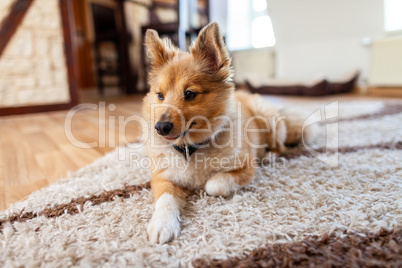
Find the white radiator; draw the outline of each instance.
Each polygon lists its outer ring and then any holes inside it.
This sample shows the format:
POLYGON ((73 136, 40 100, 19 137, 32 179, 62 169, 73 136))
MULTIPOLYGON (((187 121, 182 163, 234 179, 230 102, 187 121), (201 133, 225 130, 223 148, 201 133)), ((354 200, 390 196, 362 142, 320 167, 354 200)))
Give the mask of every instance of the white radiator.
POLYGON ((260 80, 265 80, 274 78, 275 66, 275 54, 273 48, 269 47, 270 48, 264 48, 245 50, 235 51, 231 53, 233 60, 233 65, 235 73, 234 81, 239 84, 243 84, 247 79, 254 78, 260 80))
POLYGON ((369 81, 369 86, 379 87, 383 86, 388 87, 402 87, 402 37, 393 37, 395 38, 390 38, 378 40, 373 41, 371 48, 370 62, 369 81))

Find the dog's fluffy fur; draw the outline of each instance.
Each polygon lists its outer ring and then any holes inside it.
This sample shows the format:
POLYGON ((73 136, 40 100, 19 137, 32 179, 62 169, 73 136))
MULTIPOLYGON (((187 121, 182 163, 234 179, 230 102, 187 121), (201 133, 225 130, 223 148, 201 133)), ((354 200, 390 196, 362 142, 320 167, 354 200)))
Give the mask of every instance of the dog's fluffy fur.
MULTIPOLYGON (((253 178, 256 168, 255 160, 264 157, 267 147, 272 151, 280 153, 285 150, 286 132, 286 123, 282 120, 276 108, 260 96, 234 91, 233 76, 230 57, 217 24, 213 23, 206 26, 188 52, 179 51, 169 40, 159 38, 157 31, 147 30, 145 44, 152 63, 149 75, 150 91, 144 99, 143 113, 148 120, 150 128, 147 145, 148 155, 152 164, 151 168, 152 176, 151 184, 156 209, 148 226, 148 236, 152 243, 165 243, 180 235, 180 211, 183 207, 186 192, 203 188, 211 196, 228 196, 238 188, 250 183, 253 178), (203 145, 191 156, 185 160, 185 156, 173 147, 174 144, 183 148, 192 144, 203 145), (174 125, 168 135, 159 135, 154 128, 158 121, 170 122, 174 125), (186 99, 185 95, 189 90, 197 95, 191 99, 186 99), (184 166, 177 163, 177 159, 183 160, 184 166), (165 166, 161 165, 161 159, 168 162, 165 166), (255 130, 244 133, 244 129, 255 130), (210 162, 214 158, 214 163, 210 162)), ((292 142, 298 142, 293 137, 292 142)))

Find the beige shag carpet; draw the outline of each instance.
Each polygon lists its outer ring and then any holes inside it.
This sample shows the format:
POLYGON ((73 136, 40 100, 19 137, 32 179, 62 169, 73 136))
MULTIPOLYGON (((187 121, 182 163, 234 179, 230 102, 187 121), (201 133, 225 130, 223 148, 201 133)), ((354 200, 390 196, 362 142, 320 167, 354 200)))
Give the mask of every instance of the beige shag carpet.
MULTIPOLYGON (((401 267, 402 260, 402 103, 373 101, 339 102, 339 116, 320 123, 321 133, 319 139, 311 146, 318 152, 326 152, 325 143, 332 145, 339 141, 338 166, 331 166, 313 157, 301 147, 293 148, 281 159, 270 158, 271 162, 258 170, 255 181, 229 198, 209 197, 203 190, 190 196, 182 216, 182 232, 178 239, 166 245, 153 245, 148 242, 146 228, 152 214, 152 198, 149 186, 149 170, 134 165, 132 155, 144 155, 144 148, 130 148, 117 150, 109 154, 52 185, 33 193, 26 199, 13 205, 7 210, 0 213, 0 266, 11 267, 67 267, 71 266, 98 267, 148 266, 157 267, 201 267, 216 266, 220 267, 323 266, 378 266, 401 267), (338 128, 327 128, 329 123, 338 128)), ((318 108, 324 107, 325 103, 317 103, 314 107, 310 105, 298 105, 306 117, 318 108)), ((328 154, 336 154, 336 148, 328 148, 328 154)))

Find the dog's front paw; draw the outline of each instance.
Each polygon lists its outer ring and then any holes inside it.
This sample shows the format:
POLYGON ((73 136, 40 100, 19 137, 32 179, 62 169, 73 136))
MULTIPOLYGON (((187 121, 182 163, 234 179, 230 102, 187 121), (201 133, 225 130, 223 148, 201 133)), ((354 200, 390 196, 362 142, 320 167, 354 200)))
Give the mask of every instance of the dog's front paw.
POLYGON ((169 194, 165 193, 157 201, 155 206, 155 210, 153 214, 150 222, 147 229, 148 236, 151 243, 157 243, 161 244, 166 243, 178 237, 180 233, 180 214, 179 209, 175 200, 173 196, 169 194))
POLYGON ((208 180, 205 186, 205 189, 208 195, 215 196, 228 196, 235 190, 236 184, 232 175, 228 173, 217 173, 208 180))
POLYGON ((180 233, 180 220, 172 215, 168 217, 155 215, 158 213, 154 213, 154 214, 148 226, 147 231, 150 242, 154 244, 156 243, 163 244, 169 242, 174 239, 178 237, 180 233))

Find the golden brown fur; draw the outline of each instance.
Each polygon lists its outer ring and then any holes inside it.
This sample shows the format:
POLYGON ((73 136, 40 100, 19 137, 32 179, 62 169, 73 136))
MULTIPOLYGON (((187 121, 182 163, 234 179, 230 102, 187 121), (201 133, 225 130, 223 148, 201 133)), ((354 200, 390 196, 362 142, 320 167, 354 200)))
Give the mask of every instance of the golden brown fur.
POLYGON ((204 188, 208 194, 216 196, 230 194, 239 187, 247 184, 252 181, 259 159, 264 157, 267 145, 272 151, 283 152, 286 135, 286 126, 275 107, 264 100, 261 96, 238 92, 235 93, 232 78, 231 58, 224 44, 222 36, 216 23, 211 23, 203 29, 194 45, 190 48, 190 52, 179 51, 168 39, 160 39, 155 31, 149 30, 146 35, 146 46, 152 62, 149 77, 150 91, 144 99, 143 112, 149 123, 150 130, 147 144, 148 157, 154 160, 151 168, 152 176, 151 184, 155 202, 155 211, 148 227, 148 235, 152 242, 165 243, 178 236, 180 229, 179 217, 186 191, 204 188), (173 144, 186 147, 202 143, 203 147, 199 149, 186 161, 184 155, 173 148, 173 144), (159 135, 154 128, 158 121, 171 122, 173 127, 167 136, 159 135), (195 98, 188 100, 184 97, 188 90, 197 94, 195 98), (163 167, 157 164, 160 159, 166 159, 170 164, 163 167), (184 166, 175 165, 174 158, 182 160, 184 166), (264 132, 252 131, 245 130, 265 130, 264 132), (220 164, 215 165, 212 160, 220 164))

